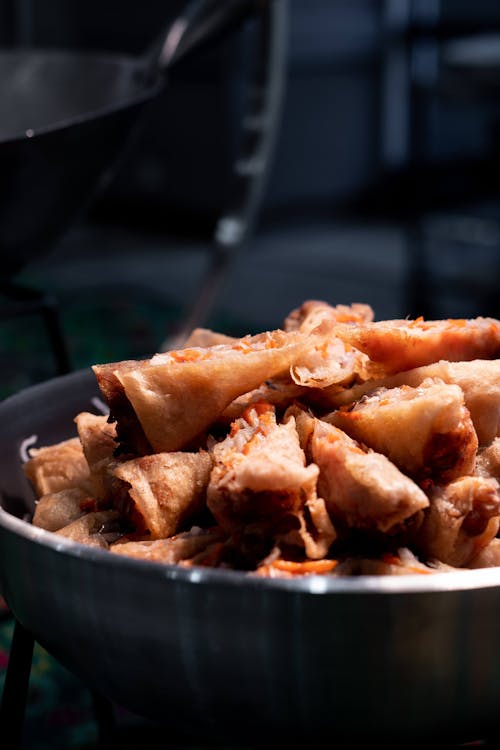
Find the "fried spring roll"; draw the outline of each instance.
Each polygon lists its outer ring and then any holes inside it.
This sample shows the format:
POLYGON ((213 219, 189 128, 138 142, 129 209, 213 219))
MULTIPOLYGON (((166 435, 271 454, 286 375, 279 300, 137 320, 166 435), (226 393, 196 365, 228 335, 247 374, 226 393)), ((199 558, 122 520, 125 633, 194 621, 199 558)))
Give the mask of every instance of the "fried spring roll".
POLYGON ((78 487, 65 489, 44 495, 36 502, 35 509, 32 521, 33 525, 43 528, 49 531, 56 531, 71 523, 86 514, 89 509, 89 504, 92 506, 94 502, 93 498, 84 490, 78 487))
POLYGON ((437 379, 425 379, 417 389, 406 385, 390 389, 381 388, 357 402, 350 408, 340 409, 324 417, 325 421, 339 427, 356 440, 363 443, 378 453, 383 453, 403 471, 416 479, 432 478, 436 481, 445 482, 473 471, 478 447, 478 439, 469 412, 464 403, 463 393, 459 386, 445 383, 437 379))
POLYGON ((114 505, 120 509, 123 514, 130 518, 136 528, 140 532, 149 531, 151 540, 171 536, 177 532, 182 525, 202 511, 205 506, 205 493, 208 483, 212 466, 212 457, 206 451, 195 453, 182 452, 162 453, 143 457, 116 464, 112 473, 121 484, 121 490, 115 485, 114 505))
POLYGON ((108 549, 109 545, 108 536, 115 537, 119 532, 117 531, 122 520, 118 511, 114 510, 100 511, 90 512, 55 532, 57 534, 81 544, 108 549))
POLYGON ((249 408, 243 417, 233 423, 230 435, 213 449, 215 462, 207 492, 207 504, 220 526, 229 532, 238 531, 256 534, 271 540, 303 547, 308 557, 319 558, 326 554, 336 535, 322 499, 317 497, 316 488, 318 469, 314 464, 306 465, 305 456, 300 446, 294 419, 290 418, 283 424, 277 424, 274 408, 269 404, 263 403, 249 408))
POLYGON ((73 487, 79 487, 92 492, 92 484, 88 465, 79 438, 75 437, 59 443, 37 449, 32 449, 30 458, 23 466, 24 472, 32 484, 38 497, 73 487))
POLYGON ((113 460, 113 454, 117 447, 116 436, 116 425, 108 421, 107 417, 83 412, 74 417, 83 451, 89 468, 90 476, 93 482, 96 496, 103 499, 108 493, 107 470, 113 460))
POLYGON ((150 362, 136 369, 130 368, 115 372, 126 396, 133 408, 148 440, 155 452, 175 451, 188 447, 205 432, 235 398, 261 385, 265 380, 287 372, 301 354, 308 348, 308 338, 305 334, 275 331, 241 339, 232 344, 204 348, 196 348, 156 355, 150 362))
POLYGON ((134 541, 119 541, 109 547, 112 553, 139 559, 168 563, 177 563, 181 561, 189 560, 199 555, 216 544, 223 543, 228 535, 219 528, 202 529, 196 526, 190 530, 165 539, 134 541))
POLYGON ((326 395, 331 404, 337 407, 355 402, 379 387, 391 388, 407 385, 417 388, 426 378, 439 378, 445 383, 458 385, 464 393, 465 404, 469 411, 481 446, 487 445, 499 434, 500 424, 500 360, 475 359, 468 361, 452 362, 443 360, 424 366, 405 371, 392 376, 365 383, 343 391, 337 390, 326 395))
POLYGON ((296 417, 301 443, 319 469, 318 493, 325 501, 328 512, 335 526, 385 532, 394 532, 411 518, 416 522, 419 512, 428 507, 430 501, 417 484, 399 470, 385 455, 363 448, 340 429, 302 411, 296 417))
POLYGON ((336 335, 368 355, 370 359, 383 365, 387 373, 395 373, 435 362, 442 359, 451 361, 470 360, 478 358, 490 359, 500 356, 500 321, 492 318, 477 317, 473 319, 427 320, 420 319, 379 321, 357 325, 347 324, 339 324, 336 329, 336 335))
POLYGON ((434 486, 429 493, 430 505, 414 541, 425 556, 435 558, 449 565, 460 567, 467 566, 496 535, 500 525, 500 498, 498 482, 494 479, 474 476, 464 476, 445 486, 434 486))

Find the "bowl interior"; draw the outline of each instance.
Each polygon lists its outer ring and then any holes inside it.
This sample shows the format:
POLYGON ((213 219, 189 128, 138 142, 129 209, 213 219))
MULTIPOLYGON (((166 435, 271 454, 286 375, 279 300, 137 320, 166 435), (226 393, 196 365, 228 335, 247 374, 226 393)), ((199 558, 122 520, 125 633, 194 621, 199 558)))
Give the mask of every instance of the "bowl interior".
POLYGON ((339 737, 367 740, 373 736, 386 737, 389 726, 397 737, 455 731, 468 740, 477 729, 495 723, 500 699, 498 629, 500 618, 500 569, 421 575, 344 578, 308 575, 299 579, 260 579, 237 571, 188 568, 123 558, 65 540, 29 524, 35 496, 21 469, 29 447, 51 444, 76 435, 74 418, 81 410, 106 411, 90 368, 34 386, 0 403, 0 579, 15 614, 45 648, 89 685, 132 711, 181 729, 191 727, 204 736, 241 737, 241 731, 277 738, 324 738, 327 732, 339 737))
MULTIPOLYGON (((74 417, 82 410, 104 415, 108 411, 91 368, 68 374, 28 388, 0 403, 0 525, 37 542, 57 549, 66 554, 75 554, 79 557, 97 558, 104 563, 111 556, 104 552, 73 543, 30 525, 36 499, 33 489, 22 469, 22 464, 29 457, 29 449, 53 444, 77 435, 74 417)), ((362 576, 344 579, 326 576, 306 576, 295 579, 253 579, 242 572, 204 568, 195 572, 157 563, 144 562, 146 568, 162 567, 177 579, 181 577, 212 581, 223 580, 246 581, 245 585, 306 591, 315 593, 349 591, 353 593, 369 591, 388 592, 447 591, 496 586, 500 586, 500 568, 463 571, 430 575, 378 576, 362 576)), ((113 564, 119 563, 124 566, 143 566, 141 561, 113 557, 113 564)))

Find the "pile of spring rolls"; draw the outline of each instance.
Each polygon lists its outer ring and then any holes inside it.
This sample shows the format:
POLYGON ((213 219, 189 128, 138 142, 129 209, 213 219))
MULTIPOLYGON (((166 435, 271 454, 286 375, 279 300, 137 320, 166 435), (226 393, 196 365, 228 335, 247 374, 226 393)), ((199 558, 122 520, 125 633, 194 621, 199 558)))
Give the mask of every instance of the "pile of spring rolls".
POLYGON ((195 329, 180 350, 160 352, 151 358, 94 365, 92 369, 108 413, 81 412, 75 416, 75 436, 55 445, 32 448, 24 469, 37 497, 32 524, 82 544, 101 547, 113 554, 183 566, 207 566, 244 571, 248 575, 269 577, 423 574, 500 565, 500 321, 490 318, 435 320, 376 320, 369 304, 332 305, 324 301, 308 300, 287 315, 280 328, 237 338, 206 329, 195 329))

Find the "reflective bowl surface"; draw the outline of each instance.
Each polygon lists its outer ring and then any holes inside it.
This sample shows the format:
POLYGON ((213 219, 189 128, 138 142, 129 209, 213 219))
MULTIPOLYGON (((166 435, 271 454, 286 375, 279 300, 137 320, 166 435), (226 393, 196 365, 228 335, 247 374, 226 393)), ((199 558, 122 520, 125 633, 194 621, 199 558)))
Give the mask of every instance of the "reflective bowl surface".
POLYGON ((104 550, 84 547, 28 524, 34 505, 34 494, 22 471, 22 456, 31 445, 47 445, 75 435, 74 416, 84 410, 99 412, 102 406, 93 372, 85 370, 29 388, 0 404, 0 587, 15 616, 43 647, 88 685, 134 713, 196 736, 251 742, 314 742, 329 736, 337 741, 417 740, 442 737, 455 741, 483 738, 495 731, 500 703, 500 568, 436 574, 391 577, 263 579, 235 571, 176 567, 112 555, 104 550))

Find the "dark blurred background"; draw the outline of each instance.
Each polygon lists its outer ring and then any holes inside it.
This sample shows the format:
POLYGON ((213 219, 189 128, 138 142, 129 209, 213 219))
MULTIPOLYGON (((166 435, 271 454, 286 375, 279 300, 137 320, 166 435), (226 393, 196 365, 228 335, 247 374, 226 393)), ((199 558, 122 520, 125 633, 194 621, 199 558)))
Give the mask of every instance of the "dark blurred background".
MULTIPOLYGON (((332 303, 369 302, 378 318, 414 316, 453 317, 500 314, 496 291, 500 270, 500 4, 494 0, 289 0, 285 99, 267 185, 250 241, 235 261, 204 324, 236 335, 279 326, 287 312, 307 298, 324 298, 332 303)), ((143 356, 158 350, 195 298, 212 249, 214 229, 224 208, 240 131, 248 64, 254 53, 252 30, 246 27, 228 41, 191 61, 175 74, 144 117, 136 137, 112 176, 58 243, 25 266, 15 281, 55 295, 73 369, 104 360, 143 356)), ((115 51, 141 55, 183 6, 182 2, 98 0, 0 0, 0 43, 7 47, 20 45, 115 51)), ((54 374, 44 328, 36 316, 10 315, 8 301, 2 309, 1 350, 4 394, 54 374)))
MULTIPOLYGON (((430 317, 500 316, 497 290, 500 274, 500 2, 490 0, 289 0, 284 102, 268 179, 253 233, 231 266, 204 324, 235 336, 279 326, 289 311, 311 297, 337 303, 366 302, 373 306, 377 319, 422 315, 430 317)), ((255 54, 255 31, 250 24, 218 47, 199 56, 178 70, 144 116, 137 134, 112 175, 57 243, 32 257, 11 280, 0 261, 0 398, 64 370, 40 309, 29 304, 39 294, 50 296, 52 322, 59 322, 69 367, 75 369, 99 362, 146 356, 161 348, 195 302, 214 248, 214 232, 231 198, 232 174, 239 146, 249 65, 255 54), (13 297, 11 284, 22 295, 13 297)), ((142 54, 184 5, 178 0, 84 0, 0 0, 0 46, 37 46, 142 54)), ((88 691, 36 647, 25 731, 29 748, 95 747, 95 717, 88 691)), ((0 631, 0 683, 4 675, 11 635, 11 622, 0 631)), ((145 747, 142 724, 136 745, 130 732, 121 747, 145 747)), ((30 222, 30 204, 16 220, 30 222)))

